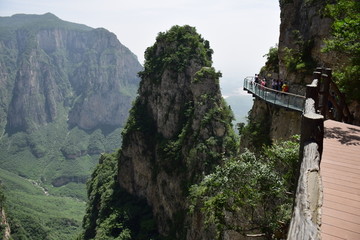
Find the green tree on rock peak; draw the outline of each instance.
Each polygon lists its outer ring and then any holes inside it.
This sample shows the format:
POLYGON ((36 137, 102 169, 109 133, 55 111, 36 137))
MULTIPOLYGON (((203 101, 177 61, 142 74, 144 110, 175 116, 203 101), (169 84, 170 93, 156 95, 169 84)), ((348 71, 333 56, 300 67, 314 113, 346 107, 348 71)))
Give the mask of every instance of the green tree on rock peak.
POLYGON ((212 55, 213 51, 210 47, 208 41, 203 39, 200 34, 196 33, 196 28, 187 25, 181 26, 176 25, 166 32, 160 32, 156 39, 156 43, 145 51, 145 59, 144 70, 139 73, 140 78, 147 76, 161 76, 165 68, 170 68, 175 71, 178 72, 184 71, 186 66, 190 65, 190 61, 195 61, 200 65, 210 67, 212 63, 212 55))

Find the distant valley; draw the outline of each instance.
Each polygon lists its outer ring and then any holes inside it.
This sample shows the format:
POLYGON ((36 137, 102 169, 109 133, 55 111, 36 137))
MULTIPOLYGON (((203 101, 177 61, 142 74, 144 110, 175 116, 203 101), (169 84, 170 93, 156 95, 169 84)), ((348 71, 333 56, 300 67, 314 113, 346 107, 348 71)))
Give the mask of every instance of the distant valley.
POLYGON ((104 29, 95 29, 82 25, 63 21, 52 14, 48 13, 43 15, 26 15, 22 14, 0 18, 0 179, 4 186, 11 216, 19 225, 19 229, 12 229, 14 236, 24 235, 32 239, 69 239, 75 236, 80 228, 86 200, 86 183, 99 159, 101 153, 112 152, 121 146, 121 131, 128 116, 128 112, 135 97, 139 82, 137 74, 142 68, 135 55, 118 41, 115 35, 104 29))

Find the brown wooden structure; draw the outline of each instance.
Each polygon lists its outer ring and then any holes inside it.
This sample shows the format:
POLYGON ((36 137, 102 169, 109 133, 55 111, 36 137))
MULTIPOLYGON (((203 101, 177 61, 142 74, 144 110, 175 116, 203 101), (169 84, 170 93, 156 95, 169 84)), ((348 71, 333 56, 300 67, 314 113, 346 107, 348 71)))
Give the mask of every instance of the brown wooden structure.
POLYGON ((326 120, 324 124, 325 128, 324 145, 322 157, 320 165, 320 173, 322 178, 323 192, 323 201, 321 211, 321 236, 322 240, 339 240, 343 239, 352 240, 360 240, 360 127, 331 120, 326 120))
POLYGON ((331 69, 317 69, 312 84, 307 85, 305 105, 302 117, 302 125, 301 132, 299 176, 298 180, 293 214, 287 240, 319 239, 328 240, 338 240, 343 239, 356 240, 360 239, 360 127, 347 124, 352 122, 353 118, 345 102, 345 97, 331 80, 331 69), (324 121, 326 119, 335 119, 324 121))
POLYGON ((321 218, 322 192, 320 172, 320 163, 323 146, 324 126, 324 117, 317 113, 318 101, 318 79, 314 79, 313 83, 308 85, 307 84, 305 105, 302 117, 300 147, 300 163, 298 173, 299 173, 295 198, 294 208, 287 239, 292 240, 317 239, 321 238, 320 232, 321 218))
POLYGON ((330 68, 317 68, 313 75, 314 79, 318 79, 319 83, 317 91, 318 96, 317 103, 317 109, 326 119, 330 119, 351 124, 353 120, 353 116, 350 112, 348 107, 346 103, 346 99, 344 94, 340 92, 339 88, 337 86, 332 80, 332 72, 330 68))

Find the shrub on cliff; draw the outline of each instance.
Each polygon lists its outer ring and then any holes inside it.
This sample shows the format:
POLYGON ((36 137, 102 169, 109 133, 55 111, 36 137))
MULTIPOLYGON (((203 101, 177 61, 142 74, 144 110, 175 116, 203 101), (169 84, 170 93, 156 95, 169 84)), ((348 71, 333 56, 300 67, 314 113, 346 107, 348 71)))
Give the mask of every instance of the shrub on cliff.
POLYGON ((100 161, 93 173, 91 178, 87 184, 89 202, 87 206, 86 213, 83 222, 84 232, 76 239, 115 239, 119 240, 140 239, 157 239, 157 231, 153 220, 151 211, 145 200, 138 198, 127 193, 118 185, 117 178, 117 153, 111 154, 102 154, 100 161))
POLYGON ((248 151, 237 157, 227 159, 223 166, 218 166, 215 171, 204 178, 201 183, 192 186, 190 190, 191 211, 202 211, 205 217, 205 225, 210 226, 215 226, 217 234, 216 239, 222 239, 224 231, 232 230, 244 235, 248 233, 264 233, 270 238, 290 221, 291 216, 292 196, 287 193, 294 188, 294 170, 293 166, 298 159, 298 148, 299 150, 298 137, 288 141, 281 142, 268 147, 264 147, 262 155, 258 158, 255 154, 248 151))
POLYGON ((325 41, 326 45, 323 50, 326 52, 333 52, 336 54, 340 53, 340 56, 346 56, 335 65, 333 74, 335 79, 342 90, 346 93, 348 98, 360 101, 360 90, 359 86, 360 72, 360 19, 359 15, 360 9, 360 2, 357 0, 339 0, 334 4, 328 4, 326 7, 326 11, 327 15, 334 19, 331 37, 325 41))
POLYGON ((270 72, 279 73, 279 60, 278 51, 278 47, 277 45, 274 47, 270 47, 269 52, 262 57, 266 57, 267 59, 265 63, 265 65, 262 70, 270 72))

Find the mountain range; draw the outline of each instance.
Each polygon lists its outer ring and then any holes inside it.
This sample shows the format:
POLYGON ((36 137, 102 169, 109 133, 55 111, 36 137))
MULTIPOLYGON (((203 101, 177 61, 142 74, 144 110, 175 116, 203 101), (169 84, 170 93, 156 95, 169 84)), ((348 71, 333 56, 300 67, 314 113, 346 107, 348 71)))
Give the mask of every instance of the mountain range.
POLYGON ((23 234, 34 239, 65 239, 66 234, 73 234, 80 227, 86 198, 85 184, 97 162, 100 154, 106 152, 112 152, 120 146, 122 129, 128 116, 128 112, 136 95, 139 82, 137 74, 142 68, 135 55, 117 39, 113 33, 101 28, 96 29, 83 25, 64 21, 50 13, 42 15, 32 15, 18 14, 11 17, 0 17, 0 164, 1 172, 0 177, 7 191, 9 207, 24 228, 23 234), (69 201, 78 206, 75 214, 62 217, 64 223, 74 222, 75 228, 70 231, 52 227, 56 214, 61 218, 61 212, 66 204, 58 207, 46 204, 44 198, 48 195, 60 201, 69 201), (43 238, 33 234, 28 226, 28 221, 37 223, 37 229, 48 237, 43 238), (42 204, 51 207, 34 211, 42 204), (73 200, 64 200, 63 197, 72 197, 73 200), (38 197, 38 202, 33 200, 38 197))

